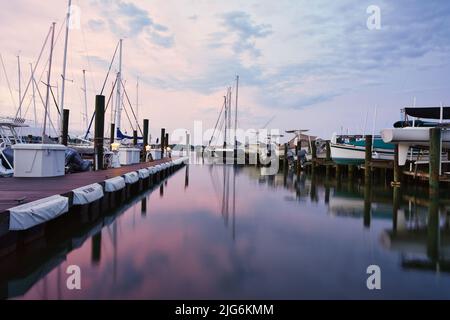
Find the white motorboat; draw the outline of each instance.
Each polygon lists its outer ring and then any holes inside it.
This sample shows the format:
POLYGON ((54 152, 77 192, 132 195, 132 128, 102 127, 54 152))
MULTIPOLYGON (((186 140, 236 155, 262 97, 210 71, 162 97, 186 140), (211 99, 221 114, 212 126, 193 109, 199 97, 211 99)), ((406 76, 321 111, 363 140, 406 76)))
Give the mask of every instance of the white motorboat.
MULTIPOLYGON (((410 147, 415 146, 423 146, 428 147, 430 144, 430 128, 438 126, 442 126, 442 121, 445 119, 450 119, 450 107, 408 107, 404 109, 406 118, 404 123, 414 125, 401 128, 395 128, 383 129, 381 132, 381 137, 385 143, 390 143, 397 144, 399 149, 399 165, 404 165, 408 157, 410 147), (408 121, 407 116, 418 117, 428 119, 439 119, 441 123, 427 123, 427 126, 419 127, 415 126, 415 121, 408 121)), ((450 148, 450 131, 446 130, 442 130, 441 140, 443 148, 450 148)))

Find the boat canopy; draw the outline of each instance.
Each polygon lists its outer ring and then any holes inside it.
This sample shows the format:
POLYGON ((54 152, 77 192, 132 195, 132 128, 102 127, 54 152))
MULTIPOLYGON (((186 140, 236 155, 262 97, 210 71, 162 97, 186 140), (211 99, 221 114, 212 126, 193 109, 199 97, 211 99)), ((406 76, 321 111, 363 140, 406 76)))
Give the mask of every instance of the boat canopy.
MULTIPOLYGON (((410 116, 418 118, 431 119, 440 119, 441 117, 441 107, 408 107, 404 109, 406 114, 410 116)), ((446 120, 450 119, 450 107, 446 106, 442 107, 443 111, 443 115, 442 119, 446 120)))

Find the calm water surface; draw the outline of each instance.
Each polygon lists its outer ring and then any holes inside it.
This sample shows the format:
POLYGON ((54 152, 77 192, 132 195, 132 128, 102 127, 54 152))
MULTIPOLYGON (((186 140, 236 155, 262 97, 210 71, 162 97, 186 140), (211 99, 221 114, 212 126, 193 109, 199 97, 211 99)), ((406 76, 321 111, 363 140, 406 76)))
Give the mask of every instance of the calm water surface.
MULTIPOLYGON (((356 181, 340 183, 326 178, 289 175, 262 176, 259 168, 213 165, 191 165, 180 170, 163 183, 114 213, 88 225, 62 244, 50 246, 39 253, 22 253, 33 257, 30 263, 29 257, 15 260, 17 271, 0 282, 10 298, 43 299, 180 299, 290 299, 313 298, 450 298, 449 249, 449 231, 445 208, 433 219, 429 217, 428 200, 420 198, 421 192, 398 194, 393 202, 392 189, 385 184, 379 184, 367 193, 356 181), (66 267, 77 264, 82 270, 82 291, 69 291, 66 287, 66 267), (382 290, 372 292, 366 288, 367 267, 373 264, 380 266, 382 290)), ((0 265, 10 262, 0 261, 0 265)))

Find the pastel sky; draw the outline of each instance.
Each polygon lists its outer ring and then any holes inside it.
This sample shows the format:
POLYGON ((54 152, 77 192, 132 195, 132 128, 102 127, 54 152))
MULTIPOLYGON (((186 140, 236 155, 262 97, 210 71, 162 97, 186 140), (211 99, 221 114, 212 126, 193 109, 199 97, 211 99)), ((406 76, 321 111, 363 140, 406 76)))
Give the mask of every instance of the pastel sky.
MULTIPOLYGON (((192 129, 194 120, 202 120, 206 129, 214 126, 227 86, 232 85, 236 74, 241 77, 239 125, 244 129, 260 127, 275 116, 269 127, 278 129, 309 128, 313 134, 328 138, 334 132, 345 130, 355 133, 372 130, 375 106, 377 110, 376 128, 389 127, 399 118, 401 106, 412 105, 415 96, 417 105, 450 104, 450 1, 425 1, 343 0, 339 1, 275 0, 218 1, 214 0, 74 0, 73 4, 80 8, 80 28, 70 31, 66 103, 71 112, 71 130, 80 131, 83 106, 82 69, 87 70, 89 113, 93 110, 95 94, 100 92, 110 61, 118 40, 124 38, 123 70, 128 93, 133 104, 136 96, 136 78, 140 77, 140 118, 150 118, 152 136, 157 137, 160 127, 192 129), (365 11, 369 5, 377 5, 381 10, 381 30, 368 30, 366 23, 369 14, 365 11)), ((59 0, 18 0, 3 2, 0 14, 0 49, 11 85, 14 103, 11 98, 4 72, 0 69, 0 116, 12 115, 17 102, 18 83, 16 55, 21 56, 24 89, 30 75, 29 63, 36 61, 52 21, 57 22, 57 32, 64 22, 67 2, 59 0)), ((61 34, 56 45, 52 81, 55 87, 61 80, 63 38, 61 34)), ((42 74, 48 54, 46 50, 43 62, 36 74, 42 74)), ((111 89, 113 74, 104 90, 107 97, 111 89)), ((124 130, 131 130, 125 114, 122 120, 124 130)), ((33 120, 34 114, 31 107, 24 117, 33 120)), ((39 102, 38 111, 41 120, 44 108, 39 102)), ((44 93, 46 88, 41 83, 40 90, 44 93)), ((28 97, 23 108, 28 109, 28 97)), ((118 70, 114 64, 113 73, 118 70)))

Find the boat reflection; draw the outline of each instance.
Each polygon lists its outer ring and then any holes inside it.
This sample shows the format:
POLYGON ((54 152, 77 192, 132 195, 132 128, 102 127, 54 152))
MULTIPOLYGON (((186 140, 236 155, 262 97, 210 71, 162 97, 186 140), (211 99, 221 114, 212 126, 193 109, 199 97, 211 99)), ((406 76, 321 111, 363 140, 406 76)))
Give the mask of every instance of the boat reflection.
MULTIPOLYGON (((80 298, 206 298, 280 298, 279 292, 288 292, 283 298, 303 298, 328 296, 347 284, 352 297, 361 297, 359 278, 349 285, 345 281, 355 272, 373 262, 367 254, 375 248, 382 263, 389 265, 396 276, 413 278, 418 292, 427 280, 420 275, 424 270, 446 272, 450 269, 450 221, 447 213, 450 201, 443 199, 429 199, 423 189, 392 189, 385 183, 374 182, 369 188, 356 176, 350 181, 320 174, 312 175, 302 173, 282 172, 276 175, 266 175, 257 166, 236 166, 217 163, 213 165, 191 165, 176 174, 170 182, 165 181, 118 210, 76 223, 50 226, 45 238, 0 261, 0 298, 20 297, 45 299, 80 298), (65 287, 67 264, 79 264, 87 278, 83 284, 86 289, 79 293, 68 292, 65 287), (324 278, 328 281, 337 281, 337 285, 329 290, 316 285, 324 278), (327 267, 327 261, 332 261, 336 272, 346 277, 335 277, 327 267), (331 250, 329 243, 337 243, 331 250)), ((395 296, 404 297, 411 293, 407 287, 395 296)))
MULTIPOLYGON (((438 197, 430 199, 426 197, 429 191, 425 188, 416 187, 412 189, 388 188, 385 180, 382 184, 364 185, 357 179, 353 179, 344 185, 341 179, 330 179, 323 175, 308 175, 303 173, 299 175, 290 172, 272 176, 258 175, 258 183, 263 183, 273 188, 284 188, 292 192, 292 195, 284 197, 288 201, 304 201, 319 202, 322 196, 330 216, 361 219, 365 228, 370 228, 372 219, 392 220, 392 228, 381 232, 380 239, 384 249, 400 253, 402 268, 411 269, 450 272, 450 200, 438 197)), ((246 168, 245 171, 251 176, 255 176, 255 172, 249 172, 253 168, 246 168)))

